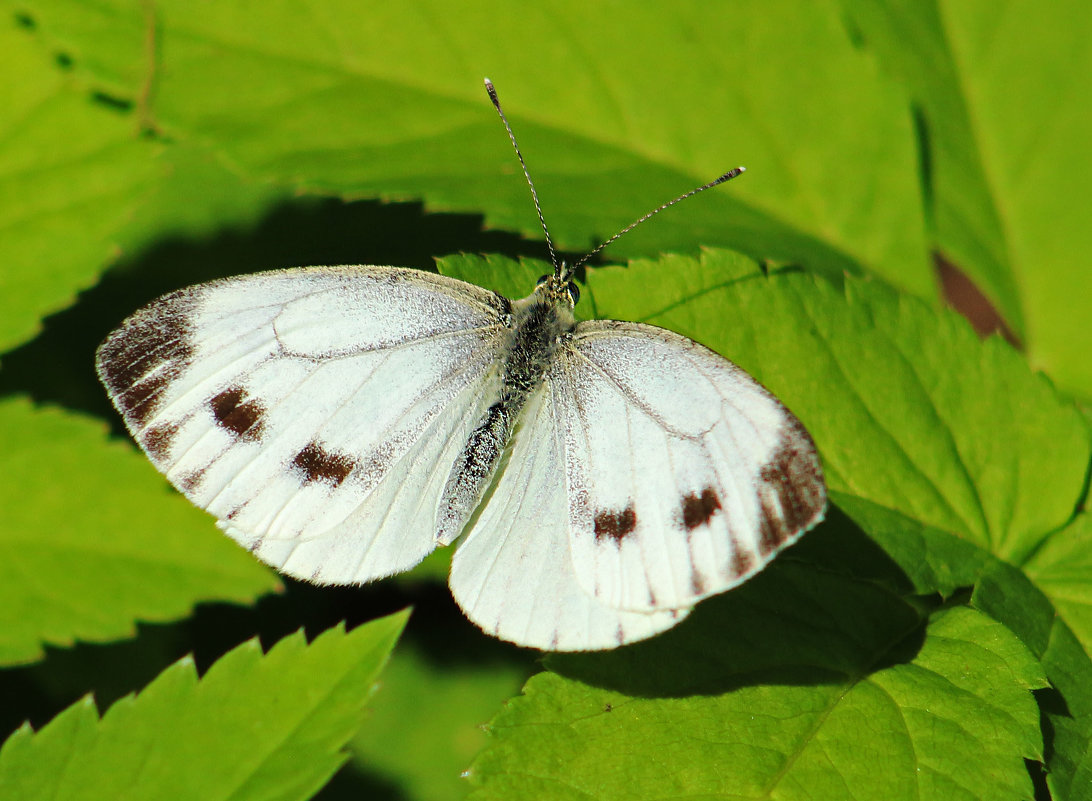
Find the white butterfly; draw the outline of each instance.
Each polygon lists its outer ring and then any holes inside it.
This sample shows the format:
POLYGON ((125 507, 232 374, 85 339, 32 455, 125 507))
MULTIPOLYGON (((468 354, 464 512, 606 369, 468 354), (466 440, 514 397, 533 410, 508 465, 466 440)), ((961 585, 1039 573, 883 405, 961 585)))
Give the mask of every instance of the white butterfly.
POLYGON ((777 399, 731 362, 680 335, 648 325, 610 321, 575 322, 573 269, 561 263, 525 298, 516 302, 466 282, 409 269, 371 266, 292 269, 216 281, 170 293, 136 312, 106 339, 97 353, 98 374, 137 442, 172 484, 261 560, 293 576, 328 585, 365 582, 410 569, 437 546, 462 540, 451 562, 450 590, 468 617, 487 632, 522 645, 553 650, 603 649, 646 638, 678 623, 698 601, 741 583, 822 518, 827 498, 815 446, 801 424, 777 399))

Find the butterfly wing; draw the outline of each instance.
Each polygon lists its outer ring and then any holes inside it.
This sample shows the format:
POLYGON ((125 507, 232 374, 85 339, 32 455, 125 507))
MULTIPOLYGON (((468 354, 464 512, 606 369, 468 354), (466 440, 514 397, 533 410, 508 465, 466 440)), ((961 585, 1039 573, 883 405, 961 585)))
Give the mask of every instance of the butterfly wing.
POLYGON ((187 498, 218 517, 218 525, 268 563, 292 575, 325 583, 362 582, 410 568, 435 547, 437 505, 451 466, 475 422, 496 396, 500 383, 496 361, 509 301, 480 287, 414 270, 380 267, 343 267, 284 270, 209 283, 172 293, 139 310, 108 337, 97 353, 98 373, 133 436, 152 461, 187 498))
POLYGON ((820 464, 812 440, 797 419, 773 396, 739 367, 685 337, 651 326, 611 321, 582 322, 546 377, 559 407, 566 458, 572 561, 579 586, 603 604, 619 609, 641 611, 689 607, 700 600, 741 583, 822 519, 827 499, 820 464))
POLYGON ((558 404, 549 383, 535 392, 528 401, 499 476, 453 557, 449 584, 455 598, 470 619, 493 635, 527 646, 557 651, 604 649, 648 637, 673 626, 686 615, 686 610, 631 612, 614 609, 594 598, 581 587, 574 572, 568 522, 569 499, 566 489, 565 446, 558 404))

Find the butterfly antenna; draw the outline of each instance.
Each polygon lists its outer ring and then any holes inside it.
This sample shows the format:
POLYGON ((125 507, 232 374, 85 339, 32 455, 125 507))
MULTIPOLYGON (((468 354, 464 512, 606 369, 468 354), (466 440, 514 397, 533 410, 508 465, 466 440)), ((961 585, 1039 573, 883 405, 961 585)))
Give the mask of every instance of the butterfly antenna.
POLYGON ((598 246, 575 263, 573 267, 574 271, 615 241, 633 229, 660 212, 692 196, 730 180, 745 172, 745 167, 741 166, 728 171, 714 180, 687 192, 652 210, 621 230, 598 246))
POLYGON ((535 208, 544 233, 551 261, 554 267, 555 275, 560 275, 560 266, 554 248, 541 208, 537 193, 511 127, 502 108, 496 91, 491 81, 485 77, 484 82, 489 96, 505 127, 520 163, 532 196, 535 208))

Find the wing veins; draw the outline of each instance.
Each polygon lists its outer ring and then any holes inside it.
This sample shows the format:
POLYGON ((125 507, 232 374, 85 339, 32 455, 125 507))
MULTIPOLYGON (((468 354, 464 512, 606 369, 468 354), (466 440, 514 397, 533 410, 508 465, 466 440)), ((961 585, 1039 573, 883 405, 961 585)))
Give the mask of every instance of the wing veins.
MULTIPOLYGON (((378 533, 384 529, 392 511, 396 505, 397 498, 407 489, 407 483, 403 482, 396 490, 376 529, 377 535, 369 542, 357 563, 354 574, 358 573, 378 539, 378 533)), ((369 492, 353 511, 354 514, 368 501, 373 491, 389 479, 393 472, 393 467, 401 463, 409 454, 412 447, 398 457, 369 492)), ((416 440, 414 444, 419 444, 425 437, 446 416, 442 414, 437 414, 429 422, 423 435, 416 440)), ((424 493, 420 493, 416 504, 414 508, 412 517, 416 517, 423 505, 425 500, 424 493)), ((484 380, 475 395, 475 400, 479 401, 485 394, 485 384, 484 380)), ((435 530, 433 536, 435 544, 435 530)))
POLYGON ((478 333, 491 332, 485 336, 491 336, 505 328, 503 324, 497 323, 471 328, 464 328, 432 333, 389 344, 360 347, 345 353, 335 353, 327 355, 311 355, 292 351, 283 345, 280 335, 276 330, 275 320, 272 324, 274 338, 278 345, 282 355, 293 358, 297 358, 315 362, 337 361, 346 358, 351 358, 365 353, 392 352, 405 348, 444 339, 478 333))
POLYGON ((698 441, 708 433, 715 424, 704 430, 695 434, 689 434, 678 430, 667 423, 664 419, 645 403, 638 399, 629 391, 628 387, 602 368, 597 362, 581 352, 573 346, 570 351, 576 354, 583 360, 592 367, 629 402, 643 412, 659 426, 664 430, 682 439, 690 441, 698 441))
MULTIPOLYGON (((476 362, 469 361, 456 364, 455 369, 439 377, 415 398, 413 402, 403 410, 399 418, 403 418, 411 411, 419 407, 426 399, 455 378, 468 372, 476 362)), ((356 396, 364 385, 370 381, 375 371, 389 360, 394 354, 384 353, 381 360, 367 377, 363 378, 352 392, 327 416, 326 421, 317 431, 315 435, 325 430, 330 420, 344 409, 350 399, 356 396)), ((260 460, 260 452, 222 488, 209 502, 209 506, 234 484, 244 473, 260 460)), ((270 408, 270 411, 277 408, 317 374, 317 370, 312 370, 295 387, 270 408)), ((270 520, 266 531, 272 530, 274 524, 298 495, 294 494, 288 497, 270 520)), ((412 445, 421 440, 418 438, 401 454, 395 459, 384 473, 383 477, 389 475, 392 467, 402 461, 412 450, 412 445)), ((382 478, 366 491, 361 506, 384 481, 382 478)), ((389 440, 390 425, 380 434, 379 441, 389 440)), ((442 415, 436 414, 425 429, 429 429, 442 415)), ((480 348, 475 353, 481 353, 485 348, 480 348)), ((288 434, 283 434, 277 439, 282 439, 288 434)))

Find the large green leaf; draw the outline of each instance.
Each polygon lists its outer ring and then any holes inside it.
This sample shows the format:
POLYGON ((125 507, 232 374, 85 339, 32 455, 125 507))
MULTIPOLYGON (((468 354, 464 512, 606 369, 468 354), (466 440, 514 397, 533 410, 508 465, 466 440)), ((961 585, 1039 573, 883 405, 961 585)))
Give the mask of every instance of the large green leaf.
POLYGON ((931 162, 931 206, 937 244, 997 302, 1011 324, 1024 333, 1032 359, 1071 391, 1092 396, 1092 363, 1087 357, 1085 317, 1092 304, 1092 278, 1085 264, 1092 242, 1086 222, 1092 214, 1092 197, 1086 190, 1092 166, 1087 144, 1092 135, 1092 113, 1084 99, 1092 92, 1092 11, 1083 0, 1065 0, 1044 5, 1028 0, 953 2, 946 0, 842 0, 845 6, 887 68, 905 81, 920 108, 931 162))
POLYGON ((929 526, 959 535, 1003 558, 1020 562, 1050 533, 1070 519, 1081 491, 1091 450, 1087 428, 1074 408, 1062 400, 1044 377, 1033 374, 1015 351, 997 337, 981 343, 963 319, 868 281, 849 280, 839 288, 820 278, 786 270, 766 276, 751 262, 727 251, 710 251, 698 262, 685 256, 588 271, 588 302, 597 315, 653 323, 688 335, 737 362, 779 396, 803 421, 818 443, 831 489, 875 503, 929 526))
POLYGON ((341 629, 327 631, 307 645, 301 632, 284 639, 264 655, 255 639, 226 654, 199 680, 189 656, 169 668, 137 696, 118 700, 100 720, 90 697, 70 707, 36 734, 26 725, 9 738, 0 752, 0 795, 5 798, 100 799, 263 799, 308 799, 347 758, 344 747, 360 725, 364 704, 404 625, 407 614, 399 613, 359 627, 346 635, 341 629))
POLYGON ((486 73, 496 82, 533 168, 556 240, 566 248, 584 249, 657 204, 744 161, 751 173, 619 243, 619 252, 640 253, 705 244, 732 244, 760 256, 802 262, 833 273, 871 269, 921 293, 933 291, 925 245, 911 121, 903 95, 851 41, 835 5, 790 1, 738 4, 729 16, 716 6, 691 1, 671 8, 644 2, 619 9, 560 0, 512 9, 499 1, 459 6, 424 1, 388 6, 341 1, 313 9, 284 4, 174 1, 145 6, 114 0, 92 6, 72 0, 37 0, 30 8, 37 23, 102 85, 129 99, 151 98, 148 115, 157 129, 180 141, 199 141, 250 174, 312 191, 356 197, 424 198, 432 209, 484 210, 488 224, 540 233, 506 138, 480 86, 486 73), (668 68, 647 53, 687 53, 668 68), (146 52, 151 24, 158 50, 146 52), (794 25, 769 25, 769 19, 793 19, 794 25))
POLYGON ((1087 648, 1092 649, 1092 520, 1086 512, 1064 529, 1055 533, 1022 567, 1037 586, 1051 598, 1054 605, 1087 648))
POLYGON ((842 0, 854 23, 861 29, 867 47, 876 51, 884 66, 906 83, 923 116, 921 134, 928 156, 928 170, 923 179, 929 183, 926 195, 936 248, 968 274, 998 307, 1009 324, 1020 333, 1024 331, 1023 304, 1015 278, 1013 259, 993 189, 990 184, 976 136, 965 85, 935 0, 842 0))
POLYGON ((215 529, 212 519, 172 492, 133 447, 119 441, 108 442, 104 426, 52 409, 34 409, 26 400, 10 399, 0 402, 0 471, 0 565, 0 662, 27 662, 40 656, 43 643, 70 644, 75 640, 102 641, 131 636, 138 621, 163 621, 185 616, 198 601, 221 600, 248 602, 280 585, 274 575, 215 529))
POLYGON ((609 654, 550 659, 555 672, 537 675, 493 722, 493 742, 470 769, 476 798, 625 799, 678 797, 812 799, 846 798, 929 799, 1031 798, 1031 783, 1022 760, 1042 758, 1037 708, 1029 690, 1045 684, 1037 662, 1015 636, 998 623, 962 607, 936 615, 921 638, 917 615, 898 599, 874 587, 779 561, 756 580, 698 610, 693 618, 657 640, 609 654))
POLYGON ((978 142, 1014 258, 1014 267, 1023 291, 1030 357, 1034 365, 1045 368, 1064 388, 1092 396, 1092 364, 1088 358, 1087 329, 1082 320, 1092 308, 1092 276, 1086 266, 1092 239, 1086 222, 1092 215, 1092 196, 1086 191, 1092 166, 1088 143, 1092 135, 1092 111, 1085 99, 1092 91, 1092 8, 1080 0, 1066 0, 1045 5, 1026 0, 948 2, 943 5, 946 33, 951 39, 975 119, 978 142))
POLYGON ((0 25, 0 74, 19 78, 0 82, 0 136, 5 144, 0 150, 0 285, 0 350, 33 336, 43 316, 72 302, 78 291, 89 286, 108 264, 173 235, 201 236, 229 224, 250 223, 289 193, 284 189, 241 181, 208 153, 190 144, 162 145, 140 135, 140 111, 115 107, 97 97, 84 81, 57 65, 29 30, 13 27, 9 18, 0 25))
POLYGON ((9 18, 0 22, 0 75, 19 77, 0 80, 0 240, 0 350, 33 335, 43 315, 71 302, 78 290, 94 282, 103 264, 115 253, 117 232, 135 211, 157 175, 154 155, 160 146, 139 139, 132 120, 93 101, 74 79, 56 67, 29 34, 13 27, 9 18))
MULTIPOLYGON (((983 572, 972 598, 974 604, 1009 627, 1041 661, 1052 686, 1050 690, 1041 695, 1041 706, 1048 725, 1045 730, 1050 734, 1047 781, 1056 799, 1089 799, 1092 786, 1092 661, 1089 657, 1089 639, 1087 629, 1079 639, 1064 616, 1070 612, 1063 597, 1050 598, 1015 567, 994 560, 983 572)), ((1085 568, 1082 581, 1086 589, 1092 582, 1092 573, 1085 568)), ((1071 586, 1078 577, 1078 571, 1070 571, 1071 586)), ((1043 584, 1050 592, 1055 590, 1047 579, 1043 584)), ((1037 570, 1032 560, 1028 571, 1037 570)))

